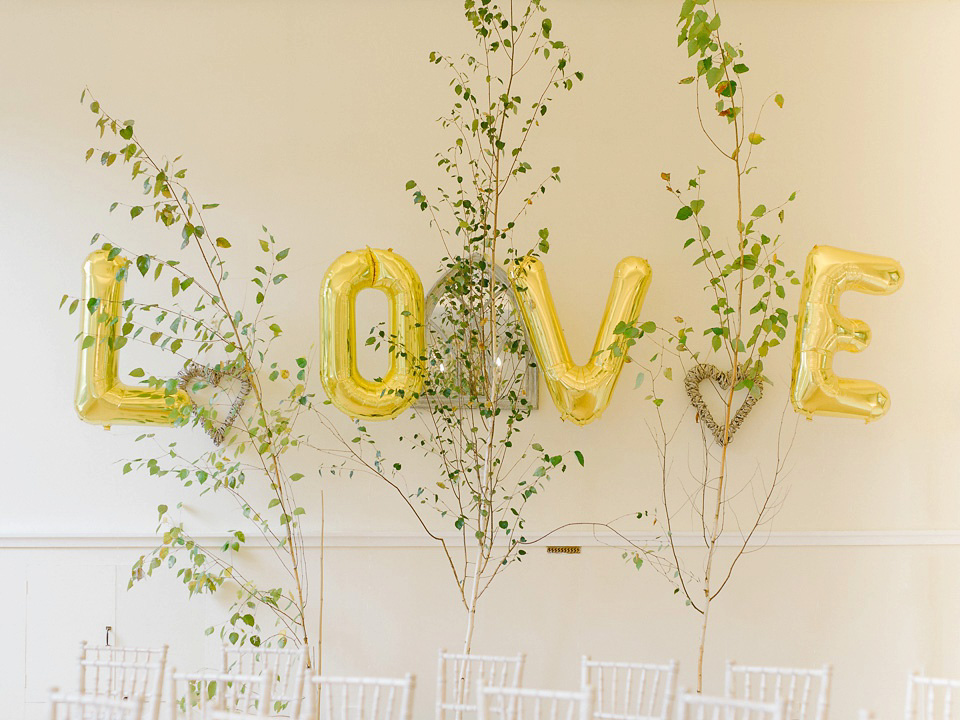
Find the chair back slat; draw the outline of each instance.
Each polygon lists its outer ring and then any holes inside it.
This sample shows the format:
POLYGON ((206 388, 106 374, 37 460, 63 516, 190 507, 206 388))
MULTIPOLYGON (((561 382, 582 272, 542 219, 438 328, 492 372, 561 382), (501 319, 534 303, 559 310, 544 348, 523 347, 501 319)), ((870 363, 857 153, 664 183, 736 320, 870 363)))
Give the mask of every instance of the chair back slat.
POLYGON ((408 675, 403 678, 369 678, 318 676, 310 677, 306 683, 308 700, 303 718, 311 720, 410 720, 412 713, 413 694, 415 687, 414 675, 408 675))
POLYGON ((590 720, 593 714, 594 689, 588 686, 576 692, 543 690, 503 687, 486 687, 481 685, 477 687, 477 708, 478 720, 590 720))
POLYGON ((148 720, 156 720, 159 716, 168 647, 164 645, 158 648, 138 648, 115 646, 89 646, 85 642, 81 644, 78 662, 79 677, 78 688, 79 695, 120 699, 143 697, 145 704, 144 717, 148 720))
POLYGON ((309 651, 304 647, 289 647, 279 648, 257 647, 238 648, 228 645, 223 645, 221 671, 250 676, 263 675, 269 677, 272 711, 276 716, 297 717, 303 705, 304 689, 304 682, 310 658, 309 651))
POLYGON ((770 702, 726 697, 713 697, 681 692, 679 698, 678 720, 744 720, 787 720, 787 700, 783 696, 770 702))
POLYGON ((602 662, 583 656, 581 663, 581 688, 592 687, 596 689, 593 716, 594 720, 633 720, 653 718, 660 720, 671 720, 676 688, 678 663, 674 661, 665 664, 602 662))
POLYGON ((832 668, 828 665, 813 669, 749 666, 727 662, 725 697, 770 703, 782 698, 786 704, 786 720, 828 720, 829 711, 832 668))
POLYGON ((438 658, 437 685, 437 694, 435 710, 435 720, 471 720, 477 716, 477 698, 476 689, 479 684, 485 687, 510 687, 515 688, 521 685, 525 656, 521 654, 514 656, 499 656, 449 653, 441 649, 438 658))
POLYGON ((953 699, 954 692, 960 691, 960 679, 935 678, 915 673, 911 675, 908 682, 905 720, 960 720, 960 714, 953 699))
POLYGON ((101 695, 66 695, 53 690, 49 699, 47 720, 146 720, 144 712, 145 701, 143 696, 136 696, 126 699, 101 695))
POLYGON ((167 686, 167 698, 171 720, 230 720, 234 718, 285 717, 281 714, 274 714, 270 693, 271 685, 269 677, 263 674, 247 675, 229 672, 178 673, 172 668, 167 686))

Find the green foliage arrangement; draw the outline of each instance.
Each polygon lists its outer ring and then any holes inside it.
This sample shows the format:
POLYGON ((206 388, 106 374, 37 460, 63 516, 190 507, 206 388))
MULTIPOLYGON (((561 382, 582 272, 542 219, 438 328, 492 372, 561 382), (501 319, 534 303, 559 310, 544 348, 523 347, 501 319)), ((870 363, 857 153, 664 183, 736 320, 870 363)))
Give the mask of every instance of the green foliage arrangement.
MULTIPOLYGON (((698 691, 702 689, 703 662, 711 605, 724 588, 757 531, 771 520, 779 505, 785 457, 790 445, 783 447, 782 420, 774 467, 765 474, 759 466, 744 474, 732 471, 728 453, 732 421, 739 410, 738 390, 759 396, 763 385, 773 384, 763 368, 766 357, 786 339, 792 316, 786 308, 787 287, 799 284, 798 275, 777 256, 783 242, 777 226, 785 221, 785 206, 795 200, 796 192, 776 205, 749 202, 745 178, 757 169, 752 157, 765 140, 759 131, 761 116, 770 104, 782 109, 785 98, 776 92, 766 97, 749 118, 743 80, 749 71, 742 48, 727 41, 721 35, 721 19, 714 0, 682 0, 678 21, 678 43, 695 64, 696 73, 678 81, 693 88, 699 125, 712 148, 721 156, 727 179, 735 188, 736 225, 714 235, 707 223, 706 171, 701 168, 683 184, 672 181, 670 172, 660 174, 667 190, 679 205, 675 218, 691 229, 681 246, 695 255, 691 265, 702 268, 708 278, 704 288, 712 321, 701 331, 677 316, 674 327, 658 326, 658 350, 642 367, 635 384, 650 387, 646 398, 656 409, 657 422, 650 424, 658 449, 663 488, 662 504, 655 516, 664 529, 663 545, 656 554, 660 572, 667 567, 675 589, 702 618, 698 658, 698 691), (682 382, 689 371, 707 362, 711 354, 723 359, 733 380, 728 387, 713 381, 716 396, 722 404, 722 417, 715 418, 722 431, 722 442, 701 427, 703 465, 694 474, 693 487, 684 487, 683 497, 689 500, 676 508, 671 502, 671 447, 679 426, 667 418, 663 404, 667 393, 662 391, 662 380, 682 382), (693 509, 703 538, 703 554, 695 560, 682 560, 674 532, 675 514, 693 509), (735 552, 722 564, 718 553, 728 517, 736 517, 740 535, 735 552), (752 508, 733 508, 738 495, 753 501, 752 508), (684 374, 673 375, 678 365, 684 374)), ((625 554, 638 569, 649 554, 629 548, 625 554)), ((624 336, 628 346, 640 340, 634 330, 634 337, 624 336)))
MULTIPOLYGON (((561 180, 556 166, 532 182, 534 167, 524 156, 528 139, 547 113, 556 92, 569 91, 583 76, 569 68, 569 48, 552 34, 552 22, 540 0, 530 0, 519 13, 490 0, 465 0, 464 13, 476 36, 477 51, 455 58, 433 51, 429 61, 448 70, 456 100, 440 124, 454 135, 451 145, 436 158, 447 179, 433 201, 412 180, 406 185, 417 208, 427 213, 445 251, 430 329, 423 396, 412 414, 418 425, 380 426, 393 433, 400 427, 412 453, 435 459, 439 471, 435 481, 408 484, 401 461, 391 461, 362 421, 349 428, 326 415, 328 402, 310 390, 310 352, 288 359, 273 346, 284 330, 267 308, 271 289, 289 278, 282 270, 289 254, 265 228, 258 242, 264 258, 251 268, 252 302, 242 308, 232 300, 242 289, 229 280, 228 256, 237 241, 215 233, 205 217, 218 204, 198 202, 186 185, 187 170, 179 160, 155 160, 136 135, 133 120, 115 120, 86 89, 80 99, 94 115, 103 146, 87 150, 87 160, 98 159, 103 167, 125 167, 146 198, 141 204, 114 202, 109 210, 127 212, 133 222, 151 221, 171 232, 172 242, 163 252, 141 252, 98 233, 90 243, 132 260, 119 273, 158 283, 170 300, 162 304, 125 298, 122 317, 111 317, 100 307, 81 307, 75 297, 68 311, 96 313, 100 322, 118 323, 117 349, 128 343, 145 343, 177 356, 187 368, 194 362, 251 379, 251 402, 227 430, 224 444, 193 457, 151 431, 136 438, 148 451, 124 463, 123 471, 181 480, 186 497, 213 494, 238 510, 238 525, 219 543, 203 542, 181 519, 183 502, 158 506, 160 543, 132 566, 130 586, 165 568, 175 571, 190 596, 228 591, 236 594, 225 622, 208 629, 234 645, 292 642, 310 646, 309 590, 301 522, 307 510, 296 502, 295 484, 306 476, 293 468, 309 450, 319 453, 318 474, 370 474, 393 488, 444 553, 466 613, 465 652, 470 652, 479 600, 505 567, 524 557, 524 507, 572 460, 583 466, 583 453, 550 451, 520 432, 532 409, 525 382, 534 365, 504 272, 526 252, 548 252, 548 229, 540 229, 530 248, 514 245, 517 223, 549 183, 561 180), (247 562, 248 535, 256 535, 274 562, 265 567, 247 562), (259 573, 285 578, 281 585, 261 580, 259 573)), ((218 426, 218 410, 210 404, 176 410, 177 378, 157 378, 136 367, 130 374, 148 387, 165 389, 176 425, 218 426)), ((380 327, 374 329, 367 343, 396 352, 395 340, 380 327)), ((197 380, 190 389, 196 395, 206 384, 197 380)))
MULTIPOLYGON (((116 350, 129 343, 144 343, 176 356, 187 366, 195 362, 250 379, 252 390, 245 410, 226 431, 223 445, 196 455, 187 455, 177 440, 162 442, 157 432, 144 432, 135 439, 144 446, 144 454, 123 463, 123 473, 141 472, 153 477, 175 476, 189 496, 216 495, 238 511, 238 525, 216 545, 198 538, 179 517, 183 502, 158 507, 160 543, 132 565, 130 586, 167 567, 182 581, 189 596, 230 591, 234 598, 225 621, 206 630, 235 645, 291 642, 310 646, 307 612, 308 592, 301 522, 305 509, 296 502, 295 484, 305 476, 291 467, 289 452, 298 448, 305 438, 293 432, 306 403, 306 355, 288 361, 277 359, 274 344, 284 331, 267 309, 271 290, 289 278, 281 269, 291 249, 281 248, 265 228, 258 242, 263 255, 250 271, 253 303, 243 308, 233 302, 239 286, 230 282, 227 257, 234 242, 213 232, 206 217, 218 204, 198 202, 185 184, 187 170, 178 157, 171 161, 154 159, 137 136, 133 120, 117 121, 85 89, 80 99, 95 116, 102 147, 87 149, 86 160, 97 159, 103 167, 124 167, 145 195, 140 204, 113 202, 109 211, 123 211, 136 223, 151 222, 171 232, 171 244, 160 252, 141 252, 97 232, 90 242, 106 250, 110 259, 120 256, 131 259, 118 270, 117 279, 135 278, 140 282, 154 282, 169 301, 144 303, 128 293, 117 318, 93 301, 83 308, 75 297, 67 310, 97 314, 97 321, 117 324, 116 350), (270 550, 286 581, 285 586, 260 580, 256 571, 243 562, 251 533, 270 550)), ((174 406, 179 378, 160 378, 134 367, 129 373, 147 387, 164 389, 175 425, 219 426, 217 406, 201 402, 194 410, 174 406)), ((207 383, 197 379, 188 390, 200 395, 207 383)))
MULTIPOLYGON (((582 452, 549 450, 522 431, 533 407, 526 392, 528 375, 535 366, 505 272, 525 254, 549 251, 549 229, 541 228, 532 242, 518 239, 518 223, 550 183, 560 182, 560 167, 553 166, 537 175, 526 153, 528 141, 547 114, 556 93, 570 91, 584 76, 570 67, 570 48, 553 34, 553 24, 541 0, 530 0, 520 10, 489 0, 465 0, 465 16, 475 32, 477 51, 454 58, 437 51, 429 53, 430 62, 447 70, 454 95, 453 107, 438 122, 453 135, 452 144, 435 157, 447 179, 430 198, 413 179, 406 184, 415 205, 427 214, 445 253, 441 265, 442 279, 433 293, 437 311, 429 324, 427 369, 417 431, 405 435, 413 451, 429 454, 439 465, 439 479, 413 490, 414 507, 425 528, 431 524, 420 508, 432 510, 457 533, 456 550, 440 531, 430 531, 442 546, 467 617, 463 651, 470 653, 479 600, 505 567, 523 558, 527 541, 522 533, 526 505, 557 472, 565 472, 569 461, 585 464, 582 452)), ((362 443, 372 442, 366 432, 362 443)))

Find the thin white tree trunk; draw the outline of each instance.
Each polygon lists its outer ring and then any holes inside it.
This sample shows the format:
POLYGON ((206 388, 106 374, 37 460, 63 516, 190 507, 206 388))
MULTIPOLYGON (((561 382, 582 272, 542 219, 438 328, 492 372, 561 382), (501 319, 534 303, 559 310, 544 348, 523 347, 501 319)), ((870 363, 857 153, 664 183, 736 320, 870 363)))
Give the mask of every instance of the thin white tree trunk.
MULTIPOLYGON (((466 631, 462 651, 463 656, 471 654, 479 592, 480 580, 481 556, 484 550, 481 544, 475 562, 475 568, 472 579, 472 584, 468 609, 466 631)), ((459 707, 465 703, 467 688, 468 665, 465 659, 460 662, 460 672, 457 680, 456 701, 458 708, 455 713, 455 720, 462 720, 463 712, 459 707)))

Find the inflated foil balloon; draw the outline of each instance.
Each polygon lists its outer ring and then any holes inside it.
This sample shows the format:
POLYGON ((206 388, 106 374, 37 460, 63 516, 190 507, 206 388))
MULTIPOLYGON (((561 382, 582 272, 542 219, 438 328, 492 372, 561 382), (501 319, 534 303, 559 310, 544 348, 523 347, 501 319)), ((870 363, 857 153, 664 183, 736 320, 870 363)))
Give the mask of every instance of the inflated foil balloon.
POLYGON ((324 277, 320 299, 320 368, 323 386, 332 403, 345 413, 353 417, 372 419, 389 419, 395 417, 411 404, 422 391, 424 379, 424 295, 421 282, 414 268, 401 256, 390 250, 368 249, 345 253, 335 260, 324 277), (358 372, 355 309, 357 292, 369 288, 382 291, 388 298, 390 350, 388 370, 381 381, 370 381, 358 372))
POLYGON ((576 365, 572 360, 548 285, 545 268, 537 258, 528 255, 512 268, 511 277, 517 301, 541 370, 552 398, 563 419, 584 425, 600 417, 609 402, 625 360, 625 352, 615 356, 606 349, 619 338, 613 333, 620 321, 632 326, 637 321, 652 277, 652 270, 644 258, 626 257, 617 265, 600 328, 589 361, 583 365, 576 365))
POLYGON ((118 376, 119 351, 116 347, 124 292, 124 281, 116 279, 118 271, 129 263, 119 256, 111 260, 106 250, 97 250, 89 255, 83 266, 82 337, 93 336, 92 344, 81 341, 75 399, 75 405, 80 418, 89 423, 104 425, 172 425, 190 401, 185 392, 181 391, 169 395, 161 388, 127 385, 120 382, 118 376), (87 310, 88 302, 95 298, 101 302, 93 312, 87 310))
POLYGON ((809 417, 815 414, 864 419, 868 422, 882 417, 889 410, 890 396, 883 387, 869 380, 842 378, 835 375, 832 368, 834 354, 838 351, 860 352, 870 343, 870 328, 865 322, 847 318, 837 309, 841 294, 848 290, 877 295, 891 294, 903 284, 903 267, 891 258, 854 252, 827 246, 814 246, 808 256, 805 268, 797 326, 797 340, 794 347, 791 399, 796 410, 809 417))

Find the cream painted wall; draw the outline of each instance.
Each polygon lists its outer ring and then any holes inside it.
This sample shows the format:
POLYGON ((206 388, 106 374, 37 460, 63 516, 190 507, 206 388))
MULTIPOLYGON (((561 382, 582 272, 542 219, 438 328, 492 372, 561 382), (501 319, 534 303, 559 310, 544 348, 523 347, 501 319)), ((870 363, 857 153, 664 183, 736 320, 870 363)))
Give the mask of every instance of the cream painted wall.
MULTIPOLYGON (((0 3, 0 240, 7 279, 0 292, 8 323, 0 366, 6 380, 0 519, 1 700, 5 717, 37 716, 49 684, 72 687, 75 644, 113 624, 121 644, 171 643, 173 660, 184 670, 215 663, 216 646, 200 632, 221 610, 210 599, 188 601, 169 576, 125 592, 127 570, 154 529, 156 504, 184 499, 187 519, 214 534, 234 527, 223 508, 184 494, 174 481, 121 476, 115 460, 135 454, 134 429, 101 430, 78 421, 72 409, 76 320, 56 310, 62 293, 77 291, 88 239, 96 230, 143 248, 169 239, 106 213, 110 201, 135 197, 125 178, 83 163, 83 152, 96 139, 90 114, 76 103, 86 83, 116 115, 137 118, 140 137, 163 153, 185 154, 195 194, 220 203, 217 231, 232 237, 241 257, 263 222, 291 250, 297 273, 280 290, 290 351, 315 343, 317 284, 330 261, 344 250, 368 244, 395 247, 432 283, 441 251, 402 188, 411 176, 429 188, 438 178, 432 155, 446 141, 434 119, 447 108, 446 77, 425 60, 430 49, 458 52, 469 39, 456 2, 0 3)), ((749 556, 719 602, 708 657, 707 691, 720 689, 723 659, 790 665, 835 664, 834 718, 849 717, 863 705, 890 719, 900 715, 906 674, 914 668, 960 677, 959 487, 955 469, 958 393, 950 380, 958 353, 955 225, 958 103, 950 52, 960 17, 954 2, 799 2, 723 0, 724 23, 748 50, 751 95, 780 90, 787 106, 766 118, 760 172, 749 177, 760 202, 799 191, 788 216, 789 260, 797 267, 815 242, 894 256, 906 267, 906 286, 893 297, 845 297, 845 311, 872 324, 875 342, 863 355, 838 358, 841 373, 877 379, 893 393, 892 412, 876 425, 825 419, 800 424, 790 464, 789 493, 763 551, 749 556)), ((675 83, 687 66, 674 41, 674 3, 553 0, 554 31, 569 43, 587 82, 555 104, 531 152, 544 165, 561 164, 564 178, 526 220, 526 232, 551 227, 550 278, 569 341, 582 358, 593 339, 614 264, 628 253, 648 257, 656 274, 645 309, 651 318, 703 318, 695 292, 701 279, 677 250, 684 237, 658 173, 687 174, 700 162, 717 191, 722 177, 696 127, 688 91, 675 83)), ((415 544, 411 520, 383 487, 359 479, 325 481, 328 533, 325 659, 330 672, 418 675, 417 716, 431 713, 436 648, 460 643, 460 620, 439 553, 415 544)), ((681 659, 683 684, 692 685, 697 619, 653 572, 630 572, 614 551, 589 546, 579 557, 548 557, 540 550, 507 574, 480 611, 479 650, 529 653, 529 685, 572 686, 580 653, 617 659, 681 659)), ((584 428, 561 424, 547 397, 529 424, 550 443, 584 450, 586 470, 556 482, 534 510, 532 529, 654 507, 658 491, 654 450, 644 424, 651 419, 628 370, 603 420, 584 428)), ((740 469, 770 447, 785 400, 790 360, 783 351, 771 366, 775 382, 732 449, 740 469)), ((204 439, 179 431, 185 443, 202 448, 204 439)), ((376 429, 385 436, 398 432, 400 421, 376 429)), ((318 482, 300 491, 315 504, 318 482)), ((140 356, 160 371, 164 359, 140 356)))

